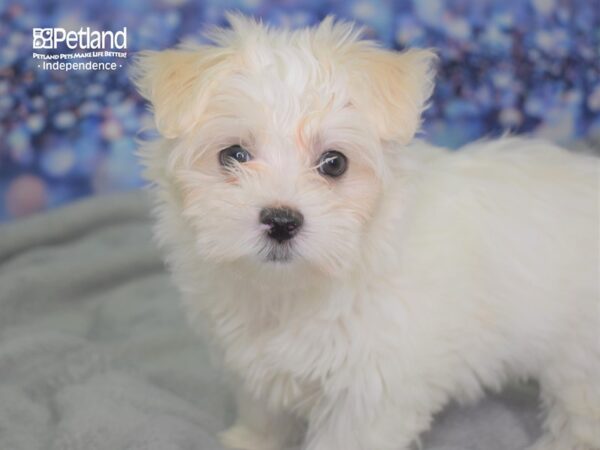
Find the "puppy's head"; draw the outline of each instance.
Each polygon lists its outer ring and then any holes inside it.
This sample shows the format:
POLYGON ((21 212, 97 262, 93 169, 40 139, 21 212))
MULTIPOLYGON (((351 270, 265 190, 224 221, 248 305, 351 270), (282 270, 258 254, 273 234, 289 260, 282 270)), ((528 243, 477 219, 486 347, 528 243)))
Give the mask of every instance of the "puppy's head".
POLYGON ((239 16, 229 16, 231 29, 215 29, 210 35, 213 45, 205 46, 189 45, 161 52, 145 52, 139 56, 134 79, 142 95, 151 102, 158 131, 164 137, 158 145, 148 145, 142 151, 150 176, 168 196, 177 216, 193 234, 198 256, 213 263, 243 262, 272 269, 305 265, 329 274, 343 270, 359 260, 361 239, 373 216, 385 182, 389 158, 395 158, 392 149, 409 142, 419 127, 421 113, 432 90, 432 52, 421 49, 396 54, 363 39, 353 25, 327 19, 316 28, 293 31, 276 30, 239 16))

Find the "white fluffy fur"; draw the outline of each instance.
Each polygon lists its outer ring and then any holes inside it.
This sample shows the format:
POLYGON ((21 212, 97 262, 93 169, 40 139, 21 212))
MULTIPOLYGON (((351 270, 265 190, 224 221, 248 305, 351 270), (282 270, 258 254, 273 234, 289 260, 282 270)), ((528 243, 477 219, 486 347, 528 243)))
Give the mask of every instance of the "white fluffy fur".
POLYGON ((157 233, 192 320, 205 322, 223 353, 223 363, 239 378, 239 421, 221 438, 231 449, 278 450, 299 439, 304 450, 406 450, 431 424, 432 416, 451 400, 474 401, 487 389, 499 389, 509 377, 539 379, 546 416, 544 437, 534 446, 539 450, 600 450, 599 162, 593 157, 572 154, 546 142, 513 138, 475 143, 454 153, 412 139, 432 88, 432 52, 419 49, 397 55, 363 39, 350 24, 326 20, 317 28, 292 31, 275 30, 239 16, 230 16, 231 29, 211 32, 215 44, 142 54, 135 78, 142 93, 151 101, 162 138, 141 148, 148 176, 156 185, 157 233), (273 249, 258 221, 260 208, 284 204, 302 211, 306 223, 292 244, 293 259, 286 263, 268 262, 264 256, 273 249), (350 170, 339 179, 326 179, 314 169, 319 154, 331 147, 348 155, 350 170), (240 143, 255 156, 251 162, 224 172, 216 156, 222 148, 240 143))

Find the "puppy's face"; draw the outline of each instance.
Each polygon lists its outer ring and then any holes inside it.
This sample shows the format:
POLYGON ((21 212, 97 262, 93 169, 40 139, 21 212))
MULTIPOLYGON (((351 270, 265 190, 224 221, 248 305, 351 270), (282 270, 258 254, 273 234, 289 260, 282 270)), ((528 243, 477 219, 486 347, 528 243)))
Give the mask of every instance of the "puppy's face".
POLYGON ((418 128, 421 110, 431 90, 431 62, 434 57, 428 50, 397 54, 377 48, 372 42, 362 41, 350 25, 327 20, 316 28, 293 32, 275 31, 243 18, 231 16, 231 30, 218 30, 211 35, 216 45, 142 54, 136 78, 140 90, 153 104, 157 128, 167 144, 145 153, 151 178, 173 193, 179 214, 193 232, 199 257, 216 263, 243 262, 271 269, 307 266, 329 274, 342 271, 358 261, 363 233, 374 213, 383 188, 390 142, 408 143, 418 128))

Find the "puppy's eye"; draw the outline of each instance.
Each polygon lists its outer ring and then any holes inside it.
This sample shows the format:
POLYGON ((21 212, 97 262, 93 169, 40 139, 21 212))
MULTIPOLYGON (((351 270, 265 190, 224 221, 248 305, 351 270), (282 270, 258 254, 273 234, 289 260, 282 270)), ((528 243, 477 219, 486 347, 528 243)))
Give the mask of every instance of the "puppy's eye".
POLYGON ((348 165, 348 161, 345 155, 340 152, 334 150, 330 150, 323 153, 319 159, 317 164, 319 172, 323 175, 331 177, 338 177, 342 175, 347 169, 348 165))
POLYGON ((222 150, 219 154, 219 161, 222 166, 231 166, 235 164, 235 162, 242 163, 248 162, 252 159, 252 155, 245 149, 239 145, 233 145, 222 150))

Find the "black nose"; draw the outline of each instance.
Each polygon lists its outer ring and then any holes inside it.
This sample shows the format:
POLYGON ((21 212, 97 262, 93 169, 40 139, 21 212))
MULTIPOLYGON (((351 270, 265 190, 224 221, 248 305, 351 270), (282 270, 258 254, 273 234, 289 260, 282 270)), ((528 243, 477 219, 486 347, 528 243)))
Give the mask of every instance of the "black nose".
POLYGON ((298 211, 287 208, 265 208, 260 211, 259 219, 261 223, 269 227, 267 233, 269 237, 281 243, 282 242, 291 239, 298 231, 304 222, 303 215, 298 211))

